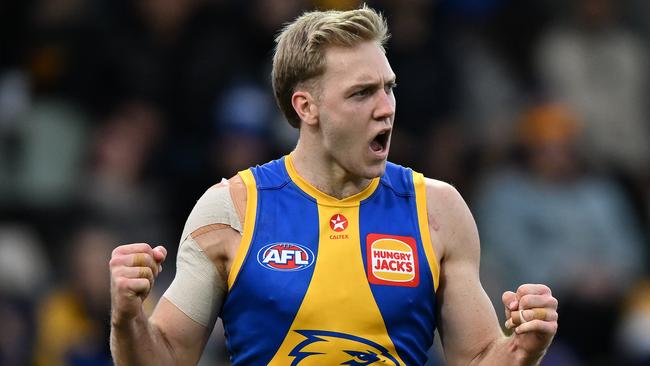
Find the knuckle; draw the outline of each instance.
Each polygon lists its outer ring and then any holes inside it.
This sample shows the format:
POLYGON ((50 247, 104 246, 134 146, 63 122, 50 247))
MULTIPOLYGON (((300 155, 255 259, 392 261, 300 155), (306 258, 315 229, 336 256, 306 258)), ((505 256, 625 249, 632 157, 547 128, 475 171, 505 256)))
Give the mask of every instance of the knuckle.
POLYGON ((112 278, 117 282, 117 280, 121 277, 122 271, 121 272, 121 267, 111 267, 110 273, 112 278))
POLYGON ((139 254, 144 262, 146 263, 144 264, 150 264, 152 258, 150 254, 146 252, 141 252, 139 254))
POLYGON ((117 257, 119 254, 119 252, 122 247, 123 246, 119 246, 115 248, 114 248, 111 253, 111 257, 117 257))
POLYGON ((115 255, 110 259, 109 263, 109 267, 111 267, 111 268, 119 266, 121 263, 121 259, 119 256, 115 256, 115 255))
POLYGON ((128 281, 126 278, 122 277, 118 277, 115 281, 116 286, 118 289, 119 290, 123 290, 127 288, 128 288, 128 281))
POLYGON ((158 275, 158 264, 154 261, 150 262, 152 263, 148 263, 147 267, 155 277, 156 276, 158 275))
POLYGON ((143 279, 144 292, 147 293, 150 291, 151 287, 151 282, 149 280, 145 279, 143 279))
POLYGON ((543 328, 543 321, 535 319, 522 324, 522 326, 525 326, 526 330, 529 331, 534 331, 543 328))
POLYGON ((516 291, 517 294, 521 294, 525 289, 524 285, 520 285, 520 287, 519 285, 516 291))
POLYGON ((521 284, 517 289, 517 293, 520 293, 526 291, 529 286, 528 284, 521 284))
POLYGON ((549 286, 542 284, 540 285, 546 294, 551 295, 552 295, 552 292, 549 286))
POLYGON ((519 301, 520 307, 525 309, 529 307, 530 303, 530 296, 528 295, 524 295, 526 296, 522 296, 519 301))

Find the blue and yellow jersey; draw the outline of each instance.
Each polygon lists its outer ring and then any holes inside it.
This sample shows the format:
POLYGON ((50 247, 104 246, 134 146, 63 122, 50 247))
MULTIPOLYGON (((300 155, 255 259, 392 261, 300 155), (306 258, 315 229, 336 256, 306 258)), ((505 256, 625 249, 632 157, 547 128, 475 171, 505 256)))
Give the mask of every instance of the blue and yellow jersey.
POLYGON ((248 198, 241 244, 228 278, 228 294, 222 310, 228 348, 234 365, 423 365, 435 331, 435 295, 439 272, 428 229, 424 177, 412 170, 388 163, 385 174, 356 195, 339 200, 320 192, 296 173, 290 157, 286 157, 239 173, 245 184, 248 198))

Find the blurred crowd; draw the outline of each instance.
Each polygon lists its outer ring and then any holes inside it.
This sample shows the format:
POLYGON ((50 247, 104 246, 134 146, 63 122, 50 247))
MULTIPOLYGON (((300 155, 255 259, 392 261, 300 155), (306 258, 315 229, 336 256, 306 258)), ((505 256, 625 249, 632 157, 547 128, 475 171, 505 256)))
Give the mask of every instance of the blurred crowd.
MULTIPOLYGON (((156 285, 153 304, 173 278, 175 250, 186 217, 204 189, 246 167, 289 153, 298 135, 283 119, 273 99, 269 78, 274 36, 282 24, 309 9, 358 7, 358 0, 27 0, 0 2, 0 365, 111 365, 108 341, 110 304, 108 266, 111 250, 120 243, 143 242, 166 245, 172 255, 156 285)), ((559 334, 542 365, 650 365, 650 2, 646 0, 368 0, 368 4, 384 12, 392 32, 387 55, 398 78, 396 127, 391 148, 391 160, 453 184, 465 197, 476 218, 482 241, 482 281, 501 318, 500 292, 526 282, 549 284, 560 302, 559 334)), ((221 328, 216 328, 201 365, 228 365, 221 328)))

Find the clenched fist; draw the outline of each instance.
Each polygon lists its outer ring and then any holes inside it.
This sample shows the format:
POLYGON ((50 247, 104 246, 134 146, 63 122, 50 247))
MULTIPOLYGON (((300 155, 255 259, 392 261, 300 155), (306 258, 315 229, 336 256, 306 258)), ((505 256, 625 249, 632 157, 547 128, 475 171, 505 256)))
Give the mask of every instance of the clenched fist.
POLYGON ((524 284, 519 287, 516 292, 507 291, 502 295, 502 300, 505 307, 506 319, 506 328, 514 329, 517 346, 533 355, 543 354, 550 344, 558 328, 558 315, 557 311, 558 305, 558 300, 552 296, 551 290, 547 286, 539 284, 524 284))
POLYGON ((142 304, 152 288, 156 278, 162 269, 162 264, 168 252, 163 246, 158 246, 152 249, 150 245, 145 243, 121 245, 113 250, 110 262, 112 319, 113 324, 119 325, 136 317, 142 310, 142 304))

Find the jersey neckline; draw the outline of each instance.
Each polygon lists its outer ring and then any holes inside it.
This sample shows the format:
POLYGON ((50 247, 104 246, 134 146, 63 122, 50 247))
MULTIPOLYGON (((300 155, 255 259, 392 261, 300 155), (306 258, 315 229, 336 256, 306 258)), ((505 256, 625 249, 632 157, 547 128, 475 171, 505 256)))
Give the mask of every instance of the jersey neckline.
POLYGON ((351 196, 339 199, 329 195, 321 191, 298 174, 293 163, 291 155, 289 154, 284 157, 285 166, 291 180, 304 192, 311 197, 317 200, 318 204, 325 204, 339 206, 355 206, 372 195, 378 186, 380 181, 380 177, 373 178, 368 186, 361 191, 351 196))

